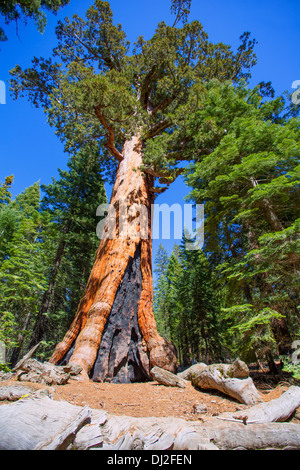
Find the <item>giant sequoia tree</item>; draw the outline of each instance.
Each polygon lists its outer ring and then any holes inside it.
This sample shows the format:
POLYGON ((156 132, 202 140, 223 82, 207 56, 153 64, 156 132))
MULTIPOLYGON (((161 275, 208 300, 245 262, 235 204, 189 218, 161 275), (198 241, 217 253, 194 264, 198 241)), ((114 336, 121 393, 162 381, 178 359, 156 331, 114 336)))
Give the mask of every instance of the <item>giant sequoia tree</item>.
POLYGON ((151 206, 157 193, 164 191, 182 172, 182 161, 192 161, 212 150, 199 146, 196 152, 193 134, 182 124, 184 116, 195 109, 205 83, 214 78, 218 80, 236 82, 249 76, 249 70, 255 63, 254 42, 246 32, 241 37, 241 44, 236 52, 223 43, 212 44, 199 21, 187 22, 190 0, 172 0, 172 11, 175 15, 174 25, 170 26, 161 21, 150 41, 140 36, 131 49, 121 25, 114 25, 112 13, 108 2, 96 0, 93 6, 88 9, 85 20, 75 16, 60 23, 57 28, 58 43, 50 60, 34 58, 32 68, 23 71, 19 65, 12 72, 12 87, 16 96, 25 95, 37 106, 41 104, 48 113, 49 120, 65 143, 67 150, 73 151, 91 140, 98 143, 103 167, 116 173, 107 220, 89 279, 72 324, 62 341, 57 346, 51 358, 52 362, 70 361, 81 365, 86 375, 96 380, 130 381, 148 379, 150 367, 157 365, 173 371, 177 368, 174 347, 158 335, 152 307, 152 281, 151 206), (110 216, 116 216, 115 235, 111 234, 110 216), (124 226, 127 221, 126 237, 119 227, 124 226), (124 201, 127 212, 124 216, 124 201))

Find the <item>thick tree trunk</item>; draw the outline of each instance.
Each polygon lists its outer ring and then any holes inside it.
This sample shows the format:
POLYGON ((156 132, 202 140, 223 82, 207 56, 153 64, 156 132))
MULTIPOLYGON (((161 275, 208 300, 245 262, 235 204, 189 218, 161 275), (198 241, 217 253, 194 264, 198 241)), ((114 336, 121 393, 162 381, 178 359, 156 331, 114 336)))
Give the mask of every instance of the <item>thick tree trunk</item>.
POLYGON ((80 365, 83 369, 86 378, 90 375, 96 380, 108 380, 118 382, 125 382, 150 379, 150 369, 156 365, 174 372, 177 366, 174 347, 158 335, 153 312, 152 267, 151 212, 153 177, 143 174, 140 168, 142 164, 142 144, 137 136, 124 143, 123 158, 118 169, 103 233, 97 253, 94 265, 74 320, 62 342, 58 344, 50 360, 54 363, 71 362, 80 365))

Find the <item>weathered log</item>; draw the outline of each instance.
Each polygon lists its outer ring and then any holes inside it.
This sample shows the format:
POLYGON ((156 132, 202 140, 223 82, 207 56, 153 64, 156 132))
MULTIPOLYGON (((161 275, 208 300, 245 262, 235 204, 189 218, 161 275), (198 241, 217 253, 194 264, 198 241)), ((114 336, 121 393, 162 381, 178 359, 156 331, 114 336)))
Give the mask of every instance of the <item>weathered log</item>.
POLYGON ((82 427, 86 422, 90 422, 90 418, 92 413, 91 409, 87 406, 78 412, 77 416, 63 428, 59 430, 56 434, 48 438, 44 441, 40 443, 36 446, 34 450, 66 450, 71 443, 75 438, 76 434, 82 427))
POLYGON ((19 381, 24 381, 28 382, 41 383, 48 385, 63 385, 67 383, 71 377, 73 378, 77 377, 81 373, 82 369, 79 365, 70 363, 64 366, 57 366, 51 363, 47 362, 42 363, 34 359, 29 358, 24 356, 17 366, 16 376, 19 381))
POLYGON ((181 372, 177 374, 177 377, 179 377, 182 379, 191 381, 193 375, 199 375, 204 369, 208 367, 205 363, 198 363, 193 365, 181 372))
POLYGON ((180 418, 134 418, 126 416, 108 416, 108 420, 102 428, 103 442, 103 450, 132 450, 137 449, 146 450, 149 443, 156 440, 159 450, 213 450, 222 449, 226 450, 242 448, 247 450, 272 448, 281 449, 288 447, 300 449, 300 424, 288 423, 272 423, 244 425, 237 422, 230 422, 220 421, 216 418, 211 418, 204 422, 192 421, 186 421, 180 418), (173 446, 169 447, 170 443, 164 433, 174 436, 173 446))
MULTIPOLYGON (((179 450, 244 449, 291 448, 300 449, 300 424, 288 423, 256 423, 245 425, 235 421, 221 421, 216 418, 209 418, 206 422, 188 421, 175 417, 163 418, 135 418, 127 416, 118 416, 108 415, 102 410, 91 410, 44 397, 40 399, 27 398, 11 404, 0 406, 0 450, 26 450, 47 448, 131 450, 179 450)), ((294 397, 295 392, 292 388, 291 393, 294 397)))
POLYGON ((219 421, 219 426, 216 422, 217 418, 208 423, 204 423, 201 428, 195 425, 195 430, 215 444, 219 449, 226 450, 243 449, 248 450, 271 449, 284 449, 288 447, 295 449, 300 449, 300 425, 292 423, 275 423, 253 424, 247 425, 225 421, 219 421))
POLYGON ((77 433, 75 438, 71 446, 71 450, 85 450, 101 448, 103 447, 102 427, 107 421, 107 413, 102 410, 92 410, 92 414, 91 423, 87 424, 80 429, 77 433))
MULTIPOLYGON (((228 375, 227 376, 228 368, 221 364, 219 365, 213 365, 209 366, 198 375, 192 377, 192 383, 193 385, 202 389, 215 389, 225 394, 230 396, 247 405, 252 405, 262 401, 261 396, 250 377, 242 379, 233 378, 228 375)), ((229 373, 233 370, 230 368, 229 373)))
POLYGON ((103 438, 100 427, 99 425, 92 423, 94 424, 89 424, 82 427, 78 432, 72 445, 72 450, 88 450, 92 448, 96 448, 103 447, 103 438))
POLYGON ((257 423, 284 422, 291 416, 300 405, 300 387, 296 386, 292 386, 278 398, 267 402, 261 403, 245 410, 233 413, 226 412, 219 416, 218 419, 237 421, 243 422, 244 424, 257 423))
POLYGON ((150 372, 152 376, 157 382, 166 386, 185 388, 186 386, 186 382, 185 380, 170 372, 156 366, 152 368, 150 372))
MULTIPOLYGON (((82 407, 78 407, 67 402, 63 401, 54 401, 48 397, 38 398, 27 397, 11 404, 0 406, 0 450, 32 450, 45 441, 53 436, 57 435, 62 429, 66 429, 68 425, 78 418, 78 414, 82 411, 82 407)), ((70 431, 74 432, 74 428, 70 431)))
POLYGON ((241 379, 249 377, 249 369, 246 363, 240 360, 241 359, 237 359, 231 364, 223 364, 219 366, 223 368, 223 370, 227 376, 233 378, 239 378, 241 379))
POLYGON ((47 362, 42 363, 34 359, 28 359, 26 362, 22 363, 21 368, 17 373, 17 377, 19 381, 33 382, 38 383, 42 383, 48 385, 64 385, 69 381, 70 377, 70 373, 66 373, 63 367, 57 366, 47 362))
POLYGON ((220 450, 214 443, 212 443, 210 439, 201 435, 192 427, 186 426, 179 431, 174 442, 173 450, 220 450))
MULTIPOLYGON (((249 369, 247 365, 242 360, 236 359, 233 363, 229 364, 213 364, 229 377, 234 378, 245 378, 249 377, 249 369)), ((183 379, 192 381, 193 377, 198 376, 201 372, 209 366, 204 363, 198 363, 191 366, 185 370, 177 374, 177 376, 183 379)))

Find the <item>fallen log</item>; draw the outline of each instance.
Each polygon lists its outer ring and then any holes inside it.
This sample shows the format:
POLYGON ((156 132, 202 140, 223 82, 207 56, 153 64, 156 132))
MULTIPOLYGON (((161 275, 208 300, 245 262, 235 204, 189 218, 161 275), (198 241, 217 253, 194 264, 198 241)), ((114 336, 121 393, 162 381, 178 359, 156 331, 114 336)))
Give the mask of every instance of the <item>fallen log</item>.
POLYGON ((150 372, 152 376, 157 382, 166 386, 177 387, 182 388, 186 388, 186 381, 174 374, 168 371, 163 369, 156 366, 150 370, 150 372))
MULTIPOLYGON (((217 417, 209 418, 204 422, 192 421, 172 417, 166 418, 136 418, 128 416, 119 416, 109 415, 102 410, 93 410, 73 405, 64 401, 56 401, 46 397, 35 399, 29 397, 8 405, 0 405, 0 450, 67 449, 124 450, 196 450, 267 449, 271 448, 278 449, 291 448, 300 450, 300 424, 288 423, 251 423, 244 425, 237 421, 220 421, 217 417)), ((291 395, 295 395, 295 390, 291 389, 291 395)), ((279 403, 274 400, 274 406, 279 403)))
POLYGON ((238 378, 233 378, 228 375, 228 369, 223 364, 217 365, 218 364, 209 366, 205 369, 197 376, 193 375, 192 380, 192 384, 196 387, 203 389, 215 389, 225 394, 230 396, 247 405, 252 405, 262 401, 261 396, 250 377, 240 379, 238 378))
POLYGON ((71 377, 76 379, 80 374, 83 368, 76 364, 70 363, 63 366, 58 366, 48 362, 41 362, 35 359, 32 359, 33 353, 38 349, 40 343, 38 343, 26 354, 23 357, 11 371, 16 374, 16 378, 20 381, 23 381, 37 383, 42 383, 48 385, 63 385, 67 383, 71 377))
MULTIPOLYGON (((229 364, 214 364, 213 366, 218 368, 221 372, 229 377, 234 378, 245 378, 249 377, 249 369, 245 362, 241 361, 240 359, 236 359, 233 363, 229 364)), ((196 363, 183 371, 177 374, 177 377, 187 380, 192 381, 193 377, 197 376, 210 366, 204 363, 196 363)))
POLYGON ((195 375, 199 375, 202 371, 208 367, 205 363, 198 363, 193 365, 181 372, 177 374, 177 378, 178 377, 185 380, 191 381, 194 374, 195 375))
POLYGON ((66 450, 67 448, 75 438, 76 434, 82 427, 86 422, 90 422, 89 419, 91 416, 91 409, 87 406, 80 410, 77 416, 63 428, 58 431, 55 435, 48 438, 44 441, 40 443, 36 446, 34 450, 66 450))
MULTIPOLYGON (((55 401, 46 396, 39 398, 24 398, 14 403, 0 406, 0 450, 32 450, 48 439, 58 435, 62 430, 67 429, 70 424, 77 420, 79 414, 82 410, 82 407, 78 407, 67 402, 63 401, 55 401)), ((69 428, 70 435, 77 431, 73 428, 69 428)))
POLYGON ((247 425, 225 421, 219 421, 219 425, 216 418, 208 423, 201 424, 201 428, 196 425, 195 430, 216 445, 219 449, 226 450, 244 449, 247 450, 279 449, 291 448, 296 449, 300 449, 300 425, 292 423, 275 423, 253 424, 247 425))
POLYGON ((232 413, 226 412, 219 416, 218 419, 237 421, 243 422, 244 424, 257 423, 283 422, 289 419, 300 405, 300 387, 296 386, 292 386, 278 398, 270 401, 258 404, 248 409, 241 411, 232 413))
POLYGON ((78 432, 73 442, 72 447, 75 450, 88 450, 92 448, 97 448, 103 446, 103 437, 100 428, 97 424, 89 424, 82 427, 78 432))

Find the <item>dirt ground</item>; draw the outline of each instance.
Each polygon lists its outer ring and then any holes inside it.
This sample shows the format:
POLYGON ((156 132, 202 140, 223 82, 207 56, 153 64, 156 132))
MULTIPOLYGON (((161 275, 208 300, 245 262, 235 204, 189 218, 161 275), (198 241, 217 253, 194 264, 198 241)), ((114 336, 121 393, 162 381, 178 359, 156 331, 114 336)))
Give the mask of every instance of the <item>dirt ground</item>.
MULTIPOLYGON (((44 385, 24 382, 17 382, 32 389, 38 389, 49 388, 54 399, 67 401, 75 405, 83 406, 88 405, 94 409, 103 409, 111 414, 138 417, 164 417, 171 416, 183 418, 187 420, 197 420, 212 416, 216 416, 224 412, 237 411, 247 407, 233 399, 214 390, 202 391, 195 389, 189 382, 185 389, 164 386, 155 382, 124 384, 85 382, 71 380, 67 385, 48 387, 44 385), (207 409, 206 413, 196 414, 193 409, 195 405, 205 405, 207 409)), ((261 394, 264 401, 269 401, 278 397, 289 388, 290 384, 283 382, 273 387, 265 383, 256 385, 261 394)), ((0 386, 16 383, 12 380, 0 382, 0 386)))

